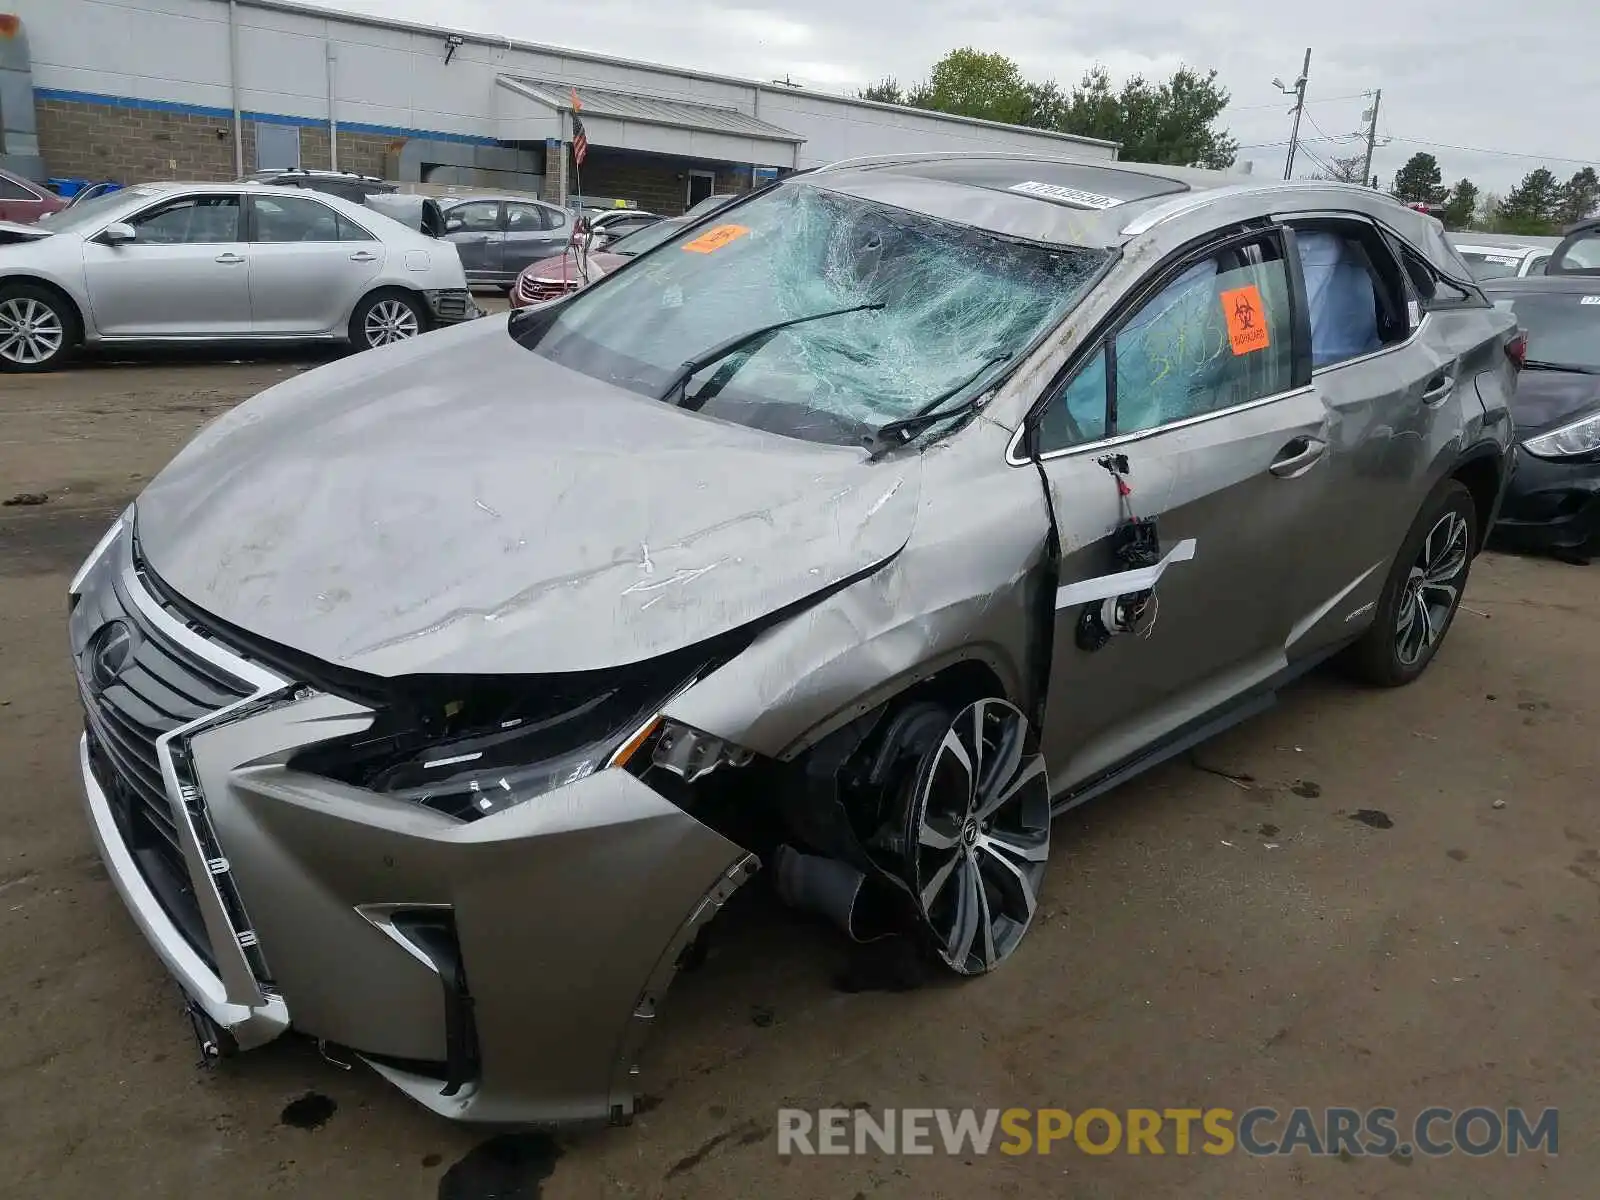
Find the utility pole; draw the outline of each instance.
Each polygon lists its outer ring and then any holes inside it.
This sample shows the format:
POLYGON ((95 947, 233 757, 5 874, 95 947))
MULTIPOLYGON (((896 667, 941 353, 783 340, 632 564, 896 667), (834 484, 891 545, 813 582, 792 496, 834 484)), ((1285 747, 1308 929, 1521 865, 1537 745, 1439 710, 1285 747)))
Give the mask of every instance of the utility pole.
MULTIPOLYGON (((1302 70, 1292 89, 1296 96, 1296 104, 1293 110, 1293 123, 1284 174, 1285 181, 1292 179, 1297 147, 1299 130, 1304 107, 1311 55, 1311 48, 1306 48, 1302 70)), ((1287 92, 1292 90, 1283 86, 1280 81, 1274 80, 1282 91, 1287 92)))
POLYGON ((1373 102, 1369 111, 1363 114, 1369 121, 1367 132, 1366 145, 1362 178, 1364 186, 1371 186, 1371 167, 1376 138, 1379 108, 1381 101, 1381 89, 1377 89, 1373 94, 1373 102))

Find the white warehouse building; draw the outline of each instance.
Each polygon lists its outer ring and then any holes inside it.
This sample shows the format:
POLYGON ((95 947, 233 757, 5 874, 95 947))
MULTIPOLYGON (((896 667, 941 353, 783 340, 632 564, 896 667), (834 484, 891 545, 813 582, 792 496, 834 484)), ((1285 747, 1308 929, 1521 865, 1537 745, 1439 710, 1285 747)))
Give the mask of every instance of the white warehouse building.
POLYGON ((0 0, 0 46, 11 44, 0 92, 0 158, 30 174, 76 179, 232 178, 259 169, 292 166, 349 170, 407 181, 535 190, 559 203, 578 190, 571 154, 574 91, 589 148, 580 183, 585 194, 625 199, 672 214, 710 193, 738 190, 787 172, 859 155, 930 150, 1005 150, 1114 160, 1116 144, 665 66, 380 18, 344 14, 284 0, 0 0))

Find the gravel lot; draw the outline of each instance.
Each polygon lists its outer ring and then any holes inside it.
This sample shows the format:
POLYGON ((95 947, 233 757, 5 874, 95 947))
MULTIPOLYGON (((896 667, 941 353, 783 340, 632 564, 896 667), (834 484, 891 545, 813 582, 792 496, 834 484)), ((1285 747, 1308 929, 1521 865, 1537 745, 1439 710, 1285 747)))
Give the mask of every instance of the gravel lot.
POLYGON ((88 365, 49 378, 0 377, 0 497, 43 492, 45 505, 0 507, 0 1166, 0 1195, 62 1197, 307 1196, 348 1198, 631 1197, 918 1200, 928 1197, 1592 1197, 1599 1168, 1600 850, 1594 732, 1600 719, 1600 570, 1494 555, 1481 560, 1447 648, 1419 685, 1390 694, 1358 690, 1320 673, 1296 688, 1275 711, 1061 821, 1041 920, 1018 958, 996 976, 959 987, 877 970, 825 930, 775 909, 754 887, 724 919, 706 963, 680 978, 651 1051, 647 1110, 628 1128, 551 1138, 460 1130, 429 1116, 360 1068, 344 1072, 292 1040, 200 1073, 173 987, 136 933, 89 844, 73 762, 79 719, 63 641, 66 579, 112 517, 203 421, 305 365, 302 357, 238 363, 219 356, 88 365), (1561 1154, 1437 1159, 1087 1156, 1066 1145, 1047 1157, 779 1158, 774 1131, 778 1107, 852 1106, 1293 1107, 1559 1106, 1561 1154))

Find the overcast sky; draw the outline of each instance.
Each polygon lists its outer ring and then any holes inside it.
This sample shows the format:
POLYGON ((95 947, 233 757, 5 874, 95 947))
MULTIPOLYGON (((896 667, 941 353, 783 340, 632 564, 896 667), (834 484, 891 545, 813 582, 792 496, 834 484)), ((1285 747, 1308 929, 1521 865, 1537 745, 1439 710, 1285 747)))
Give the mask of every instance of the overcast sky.
MULTIPOLYGON (((1313 48, 1304 149, 1319 158, 1358 153, 1364 90, 1382 88, 1379 147, 1373 167, 1387 186, 1396 168, 1419 148, 1436 154, 1448 184, 1466 175, 1488 190, 1503 192, 1541 162, 1563 179, 1583 165, 1600 163, 1600 73, 1594 55, 1600 10, 1591 0, 1522 0, 1510 5, 1479 0, 1295 0, 1288 4, 1248 0, 1071 0, 676 0, 587 0, 558 6, 523 0, 313 0, 321 4, 756 79, 789 78, 822 91, 847 92, 889 74, 904 83, 922 77, 945 51, 965 44, 1010 55, 1030 78, 1072 83, 1097 60, 1119 80, 1135 72, 1162 78, 1180 64, 1216 69, 1234 101, 1222 118, 1260 174, 1281 175, 1290 124, 1289 102, 1270 85, 1276 75, 1292 85, 1307 45, 1313 48)), ((1295 174, 1317 170, 1303 156, 1295 174)))

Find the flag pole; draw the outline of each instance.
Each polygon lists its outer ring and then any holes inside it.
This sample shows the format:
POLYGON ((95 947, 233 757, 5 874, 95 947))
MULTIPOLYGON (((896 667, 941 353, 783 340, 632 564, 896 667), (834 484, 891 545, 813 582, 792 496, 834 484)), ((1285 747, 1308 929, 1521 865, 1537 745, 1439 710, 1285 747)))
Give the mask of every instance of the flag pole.
MULTIPOLYGON (((581 121, 577 114, 582 110, 582 103, 574 87, 570 91, 574 128, 573 148, 574 170, 574 178, 578 203, 574 226, 575 231, 579 220, 583 219, 584 206, 583 201, 583 188, 581 178, 581 163, 582 157, 578 152, 579 132, 582 128, 581 121)), ((592 228, 586 231, 579 261, 579 275, 585 285, 588 281, 587 269, 589 249, 593 236, 592 228)), ((585 147, 587 143, 586 135, 582 135, 585 147)))

